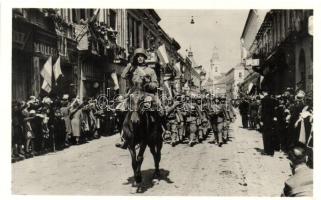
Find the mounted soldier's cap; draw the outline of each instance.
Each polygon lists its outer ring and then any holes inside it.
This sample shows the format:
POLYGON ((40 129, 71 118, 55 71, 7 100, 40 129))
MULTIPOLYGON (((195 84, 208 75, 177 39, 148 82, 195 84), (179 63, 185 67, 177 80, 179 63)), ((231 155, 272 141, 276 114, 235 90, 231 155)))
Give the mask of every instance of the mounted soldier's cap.
POLYGON ((147 58, 148 57, 145 49, 141 48, 136 48, 138 49, 135 49, 133 56, 133 58, 137 57, 139 55, 143 55, 145 58, 146 60, 147 58))

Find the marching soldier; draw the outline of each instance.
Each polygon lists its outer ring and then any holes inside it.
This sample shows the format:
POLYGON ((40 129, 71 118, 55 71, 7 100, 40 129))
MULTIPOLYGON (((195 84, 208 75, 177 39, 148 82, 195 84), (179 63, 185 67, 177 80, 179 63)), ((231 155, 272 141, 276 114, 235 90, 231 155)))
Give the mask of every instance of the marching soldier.
POLYGON ((170 133, 171 139, 171 145, 174 146, 176 145, 179 140, 178 125, 180 123, 180 119, 178 115, 178 113, 176 109, 170 109, 174 106, 175 107, 179 104, 174 102, 172 98, 169 98, 168 101, 168 105, 165 107, 166 111, 166 118, 168 126, 168 129, 170 133))
POLYGON ((204 99, 200 98, 197 101, 197 107, 198 105, 200 112, 201 110, 201 123, 199 129, 199 135, 201 139, 201 140, 205 140, 207 136, 209 128, 209 123, 207 118, 206 109, 207 105, 208 107, 205 97, 204 99))
POLYGON ((223 143, 223 130, 224 114, 223 109, 219 102, 220 102, 220 99, 216 97, 212 99, 212 103, 209 108, 208 112, 211 126, 214 134, 213 135, 213 139, 211 142, 211 143, 218 144, 219 147, 221 147, 223 143))
POLYGON ((191 146, 192 147, 196 142, 198 131, 198 127, 200 124, 199 118, 201 115, 200 111, 196 105, 191 100, 190 96, 186 96, 186 101, 184 105, 184 114, 186 118, 186 123, 187 129, 189 136, 190 140, 189 141, 189 146, 191 146))

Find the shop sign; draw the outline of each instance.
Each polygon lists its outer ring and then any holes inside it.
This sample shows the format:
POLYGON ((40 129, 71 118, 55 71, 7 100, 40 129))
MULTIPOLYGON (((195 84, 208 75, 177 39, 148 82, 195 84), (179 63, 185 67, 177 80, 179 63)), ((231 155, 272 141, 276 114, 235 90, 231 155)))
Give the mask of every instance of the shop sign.
POLYGON ((57 55, 58 53, 56 48, 52 47, 42 43, 36 42, 34 44, 34 52, 43 54, 44 55, 48 56, 53 55, 57 55))
POLYGON ((259 66, 259 59, 247 59, 246 62, 246 66, 259 66))
POLYGON ((259 66, 259 59, 252 59, 252 66, 259 66))

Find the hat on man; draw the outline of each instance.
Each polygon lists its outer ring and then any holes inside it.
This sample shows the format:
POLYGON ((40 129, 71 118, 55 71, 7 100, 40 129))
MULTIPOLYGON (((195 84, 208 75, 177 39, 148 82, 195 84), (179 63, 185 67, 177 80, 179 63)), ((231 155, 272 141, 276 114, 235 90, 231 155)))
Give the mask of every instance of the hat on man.
POLYGON ((32 116, 36 115, 36 111, 35 110, 31 110, 30 109, 29 114, 32 116))
POLYGON ((307 154, 306 150, 306 146, 302 143, 299 142, 297 143, 293 146, 292 147, 289 151, 288 155, 289 159, 293 162, 301 162, 303 161, 304 163, 307 154))
POLYGON ((44 97, 42 103, 49 105, 53 103, 53 101, 48 97, 44 97))
POLYGON ((68 100, 69 99, 69 95, 68 94, 64 94, 62 98, 62 100, 68 100))
POLYGON ((299 90, 296 95, 296 99, 303 99, 305 96, 305 92, 301 90, 299 90))

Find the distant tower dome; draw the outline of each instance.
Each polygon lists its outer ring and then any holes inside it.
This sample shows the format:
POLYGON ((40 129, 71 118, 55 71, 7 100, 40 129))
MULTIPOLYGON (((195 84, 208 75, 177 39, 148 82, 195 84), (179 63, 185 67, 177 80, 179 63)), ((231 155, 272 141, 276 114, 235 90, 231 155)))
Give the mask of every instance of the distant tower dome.
POLYGON ((219 51, 217 47, 216 46, 213 48, 213 52, 210 60, 210 70, 209 77, 215 81, 216 80, 220 78, 221 76, 222 70, 220 62, 220 57, 218 51, 219 51))

